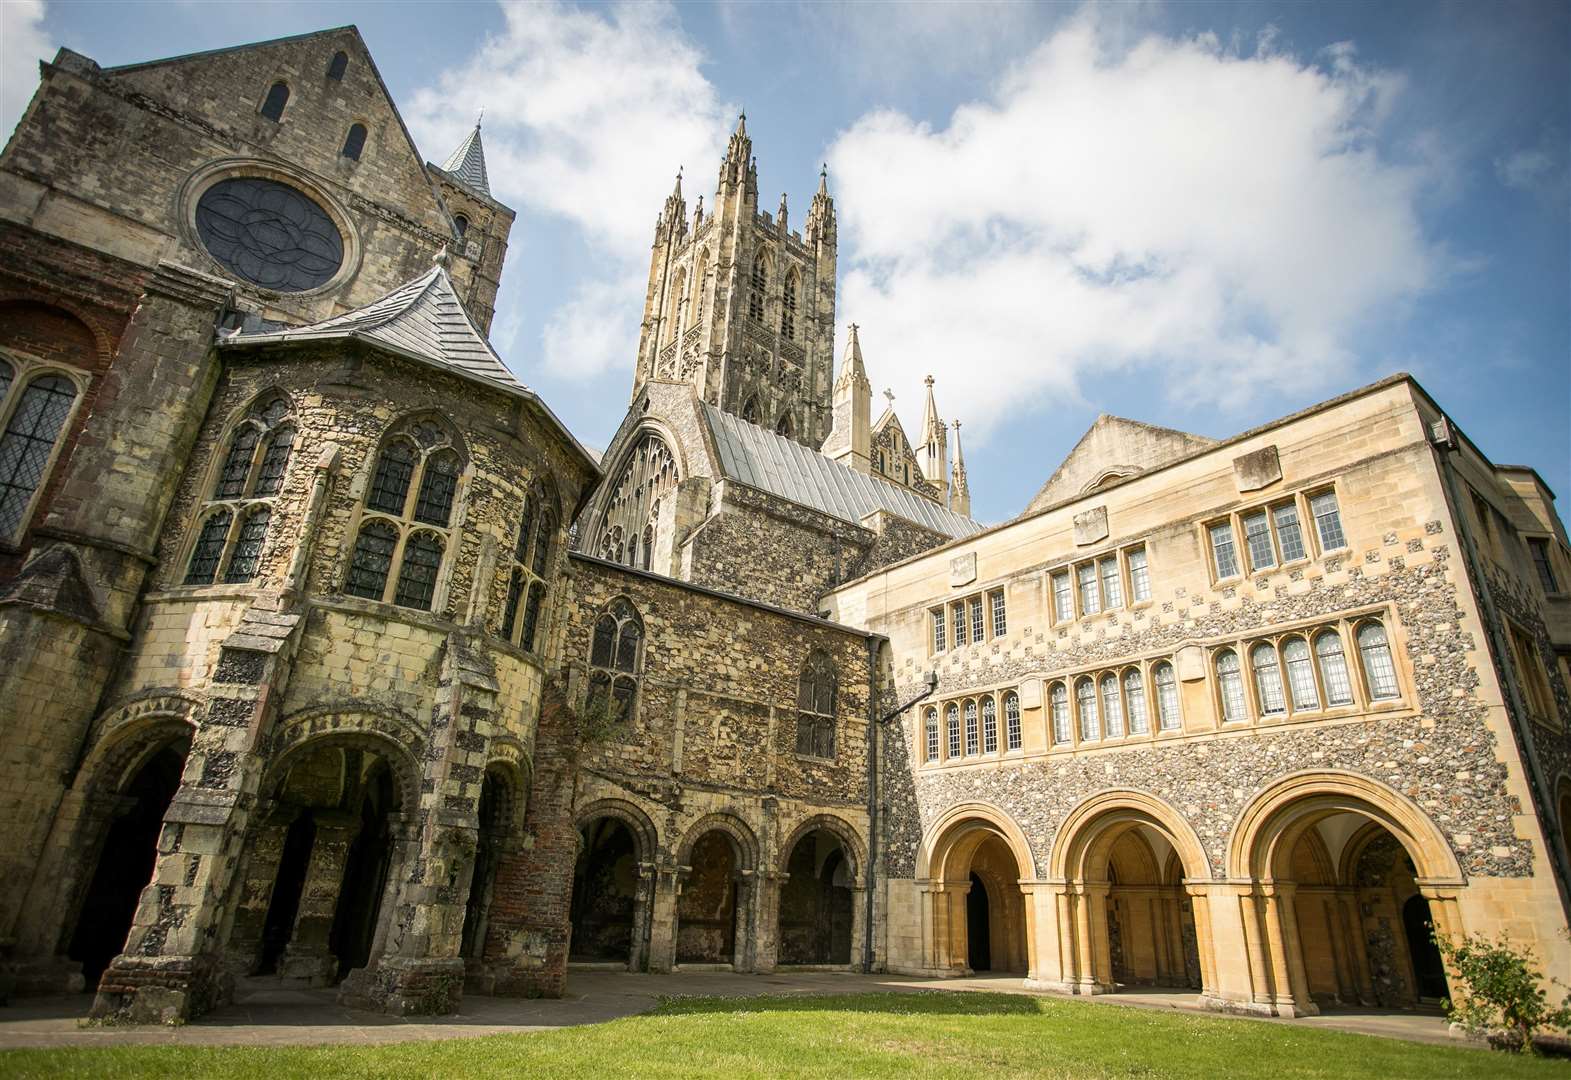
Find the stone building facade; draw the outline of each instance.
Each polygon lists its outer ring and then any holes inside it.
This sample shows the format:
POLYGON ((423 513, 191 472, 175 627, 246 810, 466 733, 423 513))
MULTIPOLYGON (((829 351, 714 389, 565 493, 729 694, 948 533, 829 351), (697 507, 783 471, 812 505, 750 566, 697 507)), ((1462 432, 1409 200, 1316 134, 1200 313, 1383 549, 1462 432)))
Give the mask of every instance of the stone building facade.
POLYGON ((971 518, 964 460, 929 391, 917 444, 888 410, 876 421, 856 326, 833 379, 835 210, 823 177, 800 236, 757 209, 757 176, 744 123, 730 140, 711 214, 688 217, 679 186, 660 215, 630 407, 597 461, 487 342, 513 213, 491 195, 479 125, 439 167, 417 153, 356 30, 347 28, 112 70, 62 49, 0 160, 0 992, 94 990, 98 1016, 171 1019, 196 1015, 254 979, 338 986, 341 1000, 399 1013, 449 1013, 466 993, 561 994, 575 965, 769 972, 801 966, 953 974, 988 968, 1079 993, 1150 983, 1192 988, 1218 1007, 1295 1015, 1338 1000, 1406 1005, 1445 991, 1424 931, 1503 930, 1563 967, 1571 787, 1571 562, 1552 496, 1531 469, 1491 464, 1412 380, 1402 375, 1223 442, 1103 416, 1018 519, 989 528, 971 518))

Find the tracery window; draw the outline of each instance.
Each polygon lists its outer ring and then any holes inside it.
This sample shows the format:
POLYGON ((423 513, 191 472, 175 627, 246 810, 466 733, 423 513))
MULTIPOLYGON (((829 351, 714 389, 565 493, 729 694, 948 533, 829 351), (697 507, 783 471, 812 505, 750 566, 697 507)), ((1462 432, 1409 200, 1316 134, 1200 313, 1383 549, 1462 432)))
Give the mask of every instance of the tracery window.
POLYGON ((783 337, 788 340, 796 340, 797 293, 798 285, 797 276, 794 271, 787 274, 784 286, 781 323, 781 332, 783 337))
POLYGON ((661 502, 677 485, 679 477, 675 459, 663 439, 653 431, 646 431, 635 443, 624 459, 602 516, 593 550, 600 558, 635 567, 639 564, 647 529, 650 542, 647 546, 650 558, 644 560, 646 570, 652 556, 654 531, 661 502))
POLYGON ((1100 739, 1100 724, 1097 709, 1097 699, 1095 683, 1089 678, 1083 678, 1076 684, 1076 701, 1079 718, 1081 741, 1096 741, 1100 739))
POLYGON ((762 251, 755 254, 751 270, 749 296, 749 317, 755 321, 762 323, 764 319, 765 304, 768 276, 767 258, 762 251))
POLYGON ((1142 676, 1139 669, 1129 669, 1123 676, 1124 697, 1130 735, 1143 735, 1149 733, 1149 717, 1142 676))
POLYGON ((1353 701, 1352 685, 1340 636, 1336 631, 1328 630, 1315 637, 1314 647, 1328 704, 1332 706, 1348 705, 1353 701))
POLYGON ((1280 669, 1275 648, 1270 643, 1261 643, 1251 650, 1251 664, 1253 668, 1261 715, 1266 716, 1280 715, 1287 712, 1280 669))
POLYGON ((1313 710, 1321 708, 1308 644, 1303 638, 1295 637, 1283 642, 1282 653, 1292 705, 1295 710, 1313 710))
POLYGON ((1102 710, 1104 725, 1104 733, 1107 738, 1121 738, 1124 734, 1124 718, 1118 677, 1110 673, 1103 676, 1101 680, 1102 710))
POLYGON ((939 756, 939 726, 937 709, 927 708, 924 714, 924 736, 925 760, 929 762, 937 761, 939 756))
POLYGON ((514 540, 507 596, 502 617, 502 635, 528 652, 535 652, 543 622, 548 620, 547 612, 549 588, 546 580, 552 565, 552 547, 557 528, 556 499, 547 485, 536 484, 526 496, 514 540))
POLYGON ((803 667, 799 681, 797 739, 796 750, 798 754, 822 758, 834 758, 835 752, 837 677, 834 665, 828 656, 820 652, 813 652, 803 667))
POLYGON ((43 486, 63 430, 78 400, 77 384, 58 372, 32 367, 25 361, 0 357, 0 543, 18 539, 39 491, 43 486))
POLYGON ((241 584, 253 581, 260 567, 275 499, 282 489, 296 437, 296 427, 290 400, 281 393, 268 393, 254 401, 231 431, 199 518, 183 581, 184 585, 207 585, 219 580, 227 584, 241 584))
POLYGON ((1018 696, 1015 692, 1011 691, 1004 694, 1004 707, 1007 750, 1019 750, 1022 745, 1022 734, 1021 717, 1018 696))
POLYGON ((1153 675, 1157 688, 1159 723, 1161 730, 1175 730, 1181 727, 1180 710, 1176 674, 1171 664, 1165 661, 1156 665, 1153 671, 1153 675))
POLYGON ((451 524, 464 464, 460 441, 443 425, 429 418, 404 421, 386 439, 376 461, 343 589, 348 594, 419 610, 431 610, 446 553, 453 547, 451 524))
POLYGON ((982 719, 982 751, 987 754, 996 753, 998 748, 998 731, 995 699, 991 696, 983 698, 981 707, 982 719))
POLYGON ((635 714, 642 668, 644 633, 640 617, 631 603, 618 596, 596 620, 591 640, 588 712, 591 717, 607 716, 615 724, 626 724, 635 714))

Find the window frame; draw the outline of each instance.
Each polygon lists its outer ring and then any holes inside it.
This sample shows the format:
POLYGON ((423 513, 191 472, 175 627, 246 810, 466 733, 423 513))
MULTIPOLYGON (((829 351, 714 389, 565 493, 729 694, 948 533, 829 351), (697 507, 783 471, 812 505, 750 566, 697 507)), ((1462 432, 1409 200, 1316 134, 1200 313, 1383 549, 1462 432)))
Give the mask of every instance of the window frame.
POLYGON ((799 671, 796 711, 797 723, 795 749, 795 757, 817 761, 837 761, 840 747, 840 738, 838 712, 840 702, 838 668, 827 651, 817 648, 810 650, 799 671), (815 694, 813 702, 804 704, 802 693, 810 674, 816 679, 828 677, 829 681, 829 709, 827 713, 818 709, 819 700, 815 694), (821 736, 828 731, 828 753, 820 753, 821 736), (804 724, 811 724, 807 750, 803 749, 804 724))
POLYGON ((1202 546, 1206 552, 1207 569, 1214 587, 1265 574, 1280 572, 1312 561, 1347 552, 1351 547, 1343 521, 1339 492, 1335 484, 1322 484, 1262 501, 1241 506, 1200 522, 1202 546), (1342 541, 1340 545, 1328 546, 1323 539, 1320 520, 1314 513, 1314 499, 1328 495, 1335 501, 1337 529, 1342 541), (1230 537, 1234 572, 1224 574, 1217 558, 1215 530, 1225 529, 1230 537), (1301 554, 1290 556, 1283 538, 1284 527, 1280 515, 1291 509, 1301 554), (1263 537, 1269 549, 1269 563, 1257 558, 1257 551, 1251 542, 1263 537), (1264 531, 1251 534, 1247 525, 1257 519, 1264 522, 1264 531))
POLYGON ((562 550, 559 502, 554 484, 547 479, 535 479, 525 496, 520 513, 514 516, 515 530, 509 556, 505 561, 505 599, 497 632, 511 644, 527 653, 542 657, 547 651, 541 644, 550 640, 552 585, 555 566, 562 550), (546 566, 538 568, 542 539, 546 546, 546 566), (537 592, 540 598, 534 609, 532 623, 530 606, 537 592))
POLYGON ((1148 541, 1141 540, 1050 567, 1045 574, 1049 626, 1063 626, 1092 617, 1139 609, 1154 602, 1151 581, 1151 546, 1148 541), (1137 554, 1143 557, 1145 595, 1137 598, 1134 589, 1135 577, 1131 559, 1137 554), (1095 608, 1090 608, 1087 602, 1088 590, 1095 595, 1095 608), (1064 601, 1068 602, 1066 615, 1064 601))
POLYGON ((0 551, 13 552, 20 550, 23 540, 27 535, 44 493, 48 489, 53 473, 66 444, 71 441, 73 430, 92 382, 91 374, 83 370, 39 358, 8 348, 0 349, 0 358, 13 368, 12 380, 0 397, 0 439, 8 429, 11 420, 27 389, 37 379, 52 375, 66 379, 74 387, 74 396, 42 467, 39 481, 34 487, 11 535, 0 534, 0 551))
POLYGON ((635 727, 639 721, 642 698, 642 684, 648 644, 647 632, 641 614, 628 596, 618 594, 601 608, 589 625, 589 647, 585 654, 587 674, 585 681, 584 705, 587 712, 594 701, 598 688, 603 687, 607 703, 616 702, 619 690, 630 683, 631 689, 625 714, 615 718, 614 722, 625 729, 635 727), (598 660, 596 650, 601 624, 609 620, 611 624, 610 651, 605 664, 598 660), (631 666, 624 667, 620 664, 623 642, 630 630, 634 636, 634 654, 631 666))

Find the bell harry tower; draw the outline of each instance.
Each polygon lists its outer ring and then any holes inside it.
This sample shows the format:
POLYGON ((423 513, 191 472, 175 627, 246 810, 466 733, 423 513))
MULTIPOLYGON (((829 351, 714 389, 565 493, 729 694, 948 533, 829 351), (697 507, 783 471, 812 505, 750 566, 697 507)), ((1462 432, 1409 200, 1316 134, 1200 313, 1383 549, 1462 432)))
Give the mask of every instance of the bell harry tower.
POLYGON ((836 221, 824 171, 800 232, 791 232, 785 195, 774 215, 759 210, 757 168, 743 114, 730 138, 711 207, 706 213, 702 198, 689 218, 680 175, 657 220, 632 398, 636 399, 646 381, 689 382, 702 401, 817 450, 831 429, 836 265, 836 221))

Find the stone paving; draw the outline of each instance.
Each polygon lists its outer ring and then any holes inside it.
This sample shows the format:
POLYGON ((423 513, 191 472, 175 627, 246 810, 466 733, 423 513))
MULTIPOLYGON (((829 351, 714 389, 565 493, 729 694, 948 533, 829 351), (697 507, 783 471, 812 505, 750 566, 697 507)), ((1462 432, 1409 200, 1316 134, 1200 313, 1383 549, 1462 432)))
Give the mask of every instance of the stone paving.
MULTIPOLYGON (((1018 976, 983 976, 954 980, 927 980, 894 975, 811 972, 746 975, 723 972, 681 972, 662 976, 602 971, 574 971, 568 995, 557 1000, 466 996, 457 1016, 400 1018, 341 1007, 332 989, 303 989, 272 980, 247 980, 237 992, 237 1001, 186 1025, 174 1027, 144 1026, 82 1027, 92 996, 23 998, 0 1010, 0 1048, 126 1045, 362 1045, 540 1031, 601 1022, 645 1012, 667 996, 695 995, 832 994, 865 992, 976 991, 1027 993, 1018 976)), ((1416 1041, 1464 1045, 1449 1037, 1447 1023, 1438 1015, 1362 1009, 1293 1020, 1259 1020, 1357 1032, 1416 1041)), ((1193 993, 1153 990, 1079 999, 1122 1007, 1161 1008, 1201 1011, 1193 993)))

